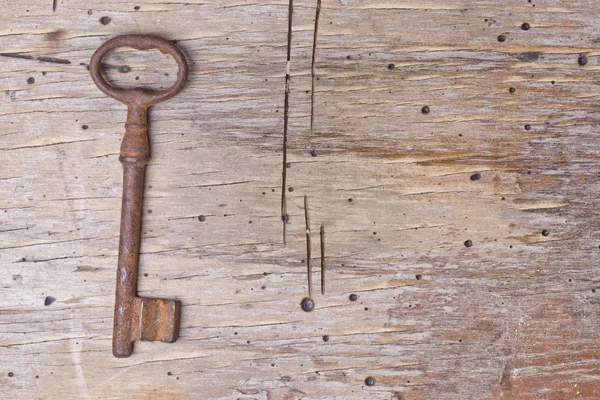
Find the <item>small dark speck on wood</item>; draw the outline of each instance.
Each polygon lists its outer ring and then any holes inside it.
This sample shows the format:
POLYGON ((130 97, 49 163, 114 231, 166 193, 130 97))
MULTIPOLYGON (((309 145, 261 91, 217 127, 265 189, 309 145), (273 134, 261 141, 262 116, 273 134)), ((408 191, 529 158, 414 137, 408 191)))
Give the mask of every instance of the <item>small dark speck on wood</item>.
POLYGON ((55 300, 56 299, 50 296, 47 296, 44 301, 44 305, 47 306, 51 305, 55 300))
POLYGON ((502 34, 498 36, 497 39, 500 42, 505 42, 506 40, 506 36, 502 34))
POLYGON ((578 59, 578 64, 581 66, 585 66, 588 62, 588 58, 584 55, 580 55, 578 59))
POLYGON ((31 84, 35 83, 35 79, 34 77, 30 77, 27 79, 27 83, 30 84, 31 84))
POLYGON ((430 107, 428 106, 423 106, 421 110, 422 113, 425 114, 429 114, 430 110, 430 107))
POLYGON ((530 29, 530 24, 525 22, 521 25, 521 29, 526 31, 530 29))
POLYGON ((302 299, 301 303, 301 307, 305 312, 309 312, 313 310, 314 308, 314 301, 310 298, 306 297, 302 299))
POLYGON ((473 243, 471 240, 467 240, 464 242, 464 246, 467 247, 472 247, 473 243))
POLYGON ((367 377, 365 380, 365 385, 370 386, 374 386, 375 384, 375 379, 371 377, 367 377))
POLYGON ((111 22, 111 18, 107 16, 104 16, 100 18, 99 21, 102 25, 107 25, 111 22))
POLYGON ((482 179, 481 178, 481 174, 479 173, 475 173, 470 176, 470 180, 474 181, 482 179))

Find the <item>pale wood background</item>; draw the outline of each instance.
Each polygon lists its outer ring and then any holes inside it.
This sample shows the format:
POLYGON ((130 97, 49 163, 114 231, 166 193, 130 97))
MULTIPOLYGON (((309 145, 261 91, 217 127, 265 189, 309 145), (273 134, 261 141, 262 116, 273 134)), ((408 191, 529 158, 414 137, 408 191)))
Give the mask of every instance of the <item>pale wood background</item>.
MULTIPOLYGON (((283 246, 280 213, 284 83, 288 8, 287 0, 147 2, 60 0, 55 14, 50 0, 1 0, 0 53, 18 53, 0 56, 0 279, 0 387, 2 399, 374 399, 596 399, 600 397, 599 298, 599 163, 598 4, 593 0, 420 0, 386 1, 324 0, 318 39, 314 135, 310 135, 310 63, 315 1, 295 1, 292 46, 288 185, 289 212, 288 243, 283 246), (103 94, 92 83, 85 66, 96 47, 111 37, 128 33, 153 33, 178 42, 192 63, 189 84, 177 97, 154 108, 151 115, 152 162, 148 169, 139 288, 140 295, 180 299, 183 305, 180 339, 174 344, 137 342, 132 358, 116 359, 110 354, 120 207, 121 167, 117 159, 126 108, 103 94), (324 222, 327 236, 328 292, 315 295, 316 310, 306 314, 298 306, 306 291, 303 195, 309 196, 313 233, 324 222), (581 53, 590 59, 586 66, 577 65, 581 53), (376 379, 376 386, 364 386, 367 375, 376 379), (107 26, 98 21, 104 15, 112 19, 107 26), (69 61, 47 63, 45 56, 69 61), (44 306, 47 295, 56 301, 44 306)), ((105 61, 116 68, 107 73, 121 85, 172 83, 175 66, 166 56, 126 51, 115 53, 105 61)), ((318 239, 314 237, 313 263, 318 264, 318 239)))

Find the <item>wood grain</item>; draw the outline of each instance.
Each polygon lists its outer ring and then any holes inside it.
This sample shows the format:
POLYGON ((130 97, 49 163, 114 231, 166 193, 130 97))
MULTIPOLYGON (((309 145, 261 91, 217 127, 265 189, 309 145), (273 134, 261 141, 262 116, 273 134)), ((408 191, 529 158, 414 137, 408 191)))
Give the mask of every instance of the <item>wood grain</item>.
MULTIPOLYGON (((370 399, 416 400, 435 399, 596 399, 600 397, 598 323, 599 177, 598 8, 594 0, 367 1, 323 0, 319 25, 314 102, 314 134, 310 134, 311 62, 316 1, 295 0, 292 39, 287 184, 287 245, 282 245, 281 186, 284 87, 286 67, 288 4, 287 0, 147 2, 61 0, 53 14, 51 1, 2 1, 0 20, 0 226, 0 388, 4 399, 370 399), (177 42, 191 61, 190 82, 182 94, 151 109, 152 159, 147 171, 139 295, 182 300, 181 338, 174 344, 138 342, 130 359, 113 359, 111 344, 122 171, 117 159, 126 114, 124 106, 103 95, 91 81, 86 66, 94 50, 107 39, 125 33, 152 33, 177 42), (305 314, 299 306, 307 291, 303 196, 308 195, 312 224, 327 226, 327 293, 314 289, 315 311, 305 314), (375 378, 375 386, 364 385, 368 376, 375 378), (582 53, 590 62, 578 65, 582 53), (47 295, 56 300, 45 307, 47 295)), ((141 53, 125 50, 107 56, 107 76, 118 85, 166 86, 174 81, 174 62, 156 52, 141 53)), ((313 265, 319 265, 319 249, 313 246, 313 265)))

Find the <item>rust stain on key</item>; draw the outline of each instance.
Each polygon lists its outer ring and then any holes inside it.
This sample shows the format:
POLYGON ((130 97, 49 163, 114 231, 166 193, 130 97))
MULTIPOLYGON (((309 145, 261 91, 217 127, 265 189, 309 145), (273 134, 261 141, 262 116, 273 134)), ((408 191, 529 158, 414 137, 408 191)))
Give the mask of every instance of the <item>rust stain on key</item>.
POLYGON ((114 38, 103 44, 93 55, 90 62, 90 71, 92 79, 102 92, 127 105, 128 111, 119 159, 123 167, 123 191, 114 322, 113 343, 113 353, 115 357, 127 357, 132 354, 134 340, 174 342, 178 337, 180 301, 151 298, 144 298, 136 296, 139 254, 141 234, 142 209, 145 169, 150 157, 150 150, 148 138, 148 107, 171 98, 183 88, 188 76, 189 68, 185 57, 179 48, 171 42, 155 37, 143 35, 126 35, 114 38), (173 57, 179 68, 175 84, 168 89, 156 91, 140 88, 127 89, 115 87, 108 83, 102 74, 101 67, 101 60, 107 52, 118 47, 129 47, 140 50, 156 49, 173 57))

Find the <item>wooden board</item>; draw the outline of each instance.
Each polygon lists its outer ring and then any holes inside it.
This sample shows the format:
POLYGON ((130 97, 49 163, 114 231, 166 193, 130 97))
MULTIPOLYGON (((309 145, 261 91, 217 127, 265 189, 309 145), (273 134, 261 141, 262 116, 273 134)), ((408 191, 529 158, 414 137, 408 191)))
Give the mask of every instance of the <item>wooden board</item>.
MULTIPOLYGON (((287 1, 59 1, 53 13, 51 1, 3 1, 0 26, 0 208, 0 388, 3 399, 370 399, 418 400, 431 399, 600 399, 598 331, 599 175, 598 7, 594 0, 483 0, 323 1, 317 46, 314 131, 310 133, 311 61, 316 0, 294 2, 287 177, 287 243, 283 245, 281 216, 282 148, 288 17, 287 1), (86 66, 94 50, 107 39, 125 33, 152 33, 177 42, 192 63, 189 84, 178 96, 151 109, 152 162, 147 169, 139 295, 182 300, 181 336, 175 344, 136 342, 133 357, 118 360, 110 354, 122 176, 118 156, 126 110, 123 105, 103 95, 91 81, 86 66), (303 196, 308 196, 312 226, 315 311, 305 314, 298 305, 307 292, 303 196), (321 296, 318 278, 320 223, 326 228, 327 293, 321 296), (365 386, 366 377, 374 377, 375 386, 365 386), (587 55, 587 65, 577 63, 581 54, 587 55)), ((107 74, 116 84, 165 86, 174 81, 174 63, 166 56, 124 50, 107 57, 107 74)))

